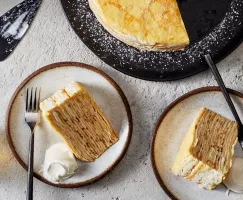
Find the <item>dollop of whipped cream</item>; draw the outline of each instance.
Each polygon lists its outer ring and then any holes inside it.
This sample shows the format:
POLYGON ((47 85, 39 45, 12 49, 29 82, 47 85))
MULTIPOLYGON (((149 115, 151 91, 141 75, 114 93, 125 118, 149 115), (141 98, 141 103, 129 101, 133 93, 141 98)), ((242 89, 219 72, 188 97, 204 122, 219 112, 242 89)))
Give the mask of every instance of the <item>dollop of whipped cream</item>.
POLYGON ((78 168, 78 166, 76 160, 74 156, 69 150, 67 146, 63 143, 59 143, 52 146, 48 149, 46 151, 44 163, 42 167, 43 177, 52 182, 59 182, 68 178, 75 174, 75 173, 78 168))
POLYGON ((243 193, 243 158, 237 157, 233 160, 233 163, 228 175, 224 181, 222 182, 232 191, 238 193, 243 193))

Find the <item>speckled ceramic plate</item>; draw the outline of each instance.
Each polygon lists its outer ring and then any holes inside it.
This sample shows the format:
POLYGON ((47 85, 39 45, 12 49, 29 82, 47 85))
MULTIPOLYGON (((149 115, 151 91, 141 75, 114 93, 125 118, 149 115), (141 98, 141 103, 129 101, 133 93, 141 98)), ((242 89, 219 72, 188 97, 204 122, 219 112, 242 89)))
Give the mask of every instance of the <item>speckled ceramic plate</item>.
POLYGON ((88 48, 96 54, 101 59, 109 65, 122 72, 131 76, 147 80, 158 81, 174 80, 187 77, 200 72, 208 68, 201 56, 210 51, 216 63, 221 60, 235 49, 241 42, 243 38, 243 0, 177 0, 191 41, 189 46, 184 51, 178 52, 156 52, 140 51, 121 42, 109 34, 96 19, 89 7, 88 0, 61 0, 64 10, 71 25, 77 34, 88 48))
MULTIPOLYGON (((188 93, 176 100, 165 109, 158 122, 151 142, 151 160, 153 169, 156 177, 160 185, 171 199, 176 200, 243 200, 243 194, 230 193, 229 196, 226 196, 226 187, 222 184, 215 189, 211 191, 201 189, 195 184, 180 177, 174 175, 171 171, 172 166, 180 147, 182 141, 190 125, 200 109, 200 108, 205 107, 210 109, 232 120, 234 119, 225 101, 223 96, 218 87, 207 87, 195 90, 188 93)), ((240 93, 233 90, 229 90, 230 93, 237 110, 241 118, 243 118, 243 94, 240 93)), ((243 156, 239 144, 236 147, 236 156, 243 156)))
POLYGON ((6 120, 6 130, 8 141, 13 153, 21 165, 27 170, 28 150, 28 140, 30 135, 28 127, 24 121, 24 110, 25 100, 24 96, 25 88, 35 86, 41 87, 41 101, 52 95, 56 91, 72 81, 76 81, 82 83, 85 88, 104 112, 119 137, 119 141, 111 147, 99 158, 94 162, 91 163, 78 161, 79 168, 76 174, 72 177, 59 184, 50 182, 43 178, 40 172, 41 166, 43 163, 46 150, 52 145, 59 142, 63 142, 59 135, 53 131, 48 122, 42 117, 41 122, 36 128, 35 133, 35 144, 34 167, 35 177, 48 184, 59 187, 77 187, 89 184, 98 180, 106 174, 117 165, 124 155, 129 145, 132 133, 132 120, 130 108, 127 99, 119 86, 107 75, 101 71, 93 67, 84 64, 67 62, 68 63, 58 63, 47 66, 38 70, 26 78, 17 89, 14 94, 9 105, 6 120))

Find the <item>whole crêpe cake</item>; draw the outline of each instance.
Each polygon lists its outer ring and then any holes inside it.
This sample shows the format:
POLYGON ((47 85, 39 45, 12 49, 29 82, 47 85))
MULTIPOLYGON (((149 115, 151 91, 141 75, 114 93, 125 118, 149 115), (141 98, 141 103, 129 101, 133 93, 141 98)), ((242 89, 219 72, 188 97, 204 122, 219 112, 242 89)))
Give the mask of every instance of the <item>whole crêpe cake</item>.
POLYGON ((104 27, 109 32, 115 37, 127 44, 142 50, 164 51, 183 50, 185 46, 189 44, 189 38, 182 19, 176 0, 89 0, 89 4, 91 9, 99 21, 104 27))
POLYGON ((67 85, 65 88, 58 91, 52 96, 41 102, 40 107, 46 118, 49 122, 52 127, 63 139, 68 146, 71 151, 76 157, 78 159, 82 161, 93 161, 103 154, 106 150, 118 140, 117 136, 113 129, 101 110, 94 101, 85 90, 80 83, 74 82, 67 85))
POLYGON ((181 145, 179 152, 175 161, 172 168, 173 173, 193 182, 197 183, 201 187, 210 190, 214 188, 224 180, 232 165, 232 160, 234 153, 234 147, 237 141, 238 131, 238 127, 236 123, 225 118, 207 109, 202 108, 199 113, 195 120, 190 127, 181 145))

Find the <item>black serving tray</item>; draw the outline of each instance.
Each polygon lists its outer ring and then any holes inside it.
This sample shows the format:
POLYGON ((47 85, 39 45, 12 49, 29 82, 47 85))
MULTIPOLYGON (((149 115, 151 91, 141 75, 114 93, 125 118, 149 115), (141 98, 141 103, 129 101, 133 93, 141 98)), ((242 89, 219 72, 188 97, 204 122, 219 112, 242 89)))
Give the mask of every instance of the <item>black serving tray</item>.
POLYGON ((76 33, 88 48, 96 54, 99 58, 112 67, 128 75, 142 79, 153 81, 164 81, 180 79, 196 74, 208 68, 202 57, 206 53, 210 51, 215 62, 219 62, 236 48, 241 42, 243 38, 243 0, 178 0, 179 5, 185 25, 187 29, 191 42, 189 46, 184 51, 172 52, 157 52, 141 51, 127 45, 110 35, 97 20, 88 5, 88 0, 61 0, 64 10, 71 25, 76 33))

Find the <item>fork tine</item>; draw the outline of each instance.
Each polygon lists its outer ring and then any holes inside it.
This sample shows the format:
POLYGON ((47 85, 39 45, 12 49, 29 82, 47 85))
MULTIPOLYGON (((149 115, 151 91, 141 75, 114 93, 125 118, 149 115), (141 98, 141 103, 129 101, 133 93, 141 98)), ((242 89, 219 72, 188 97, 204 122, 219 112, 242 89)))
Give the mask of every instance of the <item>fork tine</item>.
POLYGON ((33 87, 31 87, 30 101, 30 103, 29 112, 33 112, 33 87))
POLYGON ((31 94, 32 93, 30 88, 28 88, 28 93, 27 106, 27 112, 31 112, 31 97, 32 99, 31 94))
POLYGON ((39 111, 40 97, 41 88, 35 87, 30 87, 32 88, 27 88, 26 91, 26 97, 25 108, 25 112, 31 112, 35 113, 39 111))
POLYGON ((25 108, 25 112, 28 112, 29 107, 28 104, 29 100, 28 102, 29 98, 29 91, 27 87, 26 92, 26 97, 25 108))
POLYGON ((33 112, 37 112, 37 86, 35 89, 33 103, 34 101, 33 108, 33 112))
POLYGON ((40 96, 41 88, 38 88, 37 93, 37 100, 36 104, 37 112, 39 111, 40 100, 40 96))

